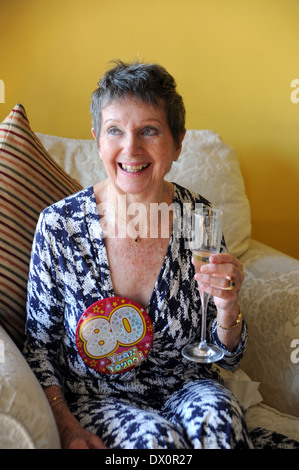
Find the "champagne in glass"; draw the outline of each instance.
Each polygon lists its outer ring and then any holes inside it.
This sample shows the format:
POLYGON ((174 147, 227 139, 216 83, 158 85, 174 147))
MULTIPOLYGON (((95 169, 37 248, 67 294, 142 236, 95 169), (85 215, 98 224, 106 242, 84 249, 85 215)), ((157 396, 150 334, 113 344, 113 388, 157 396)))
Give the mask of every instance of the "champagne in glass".
MULTIPOLYGON (((216 253, 219 253, 220 249, 222 234, 222 211, 199 204, 193 214, 193 232, 192 247, 193 259, 196 272, 200 272, 200 267, 204 264, 209 262, 209 256, 216 253)), ((188 359, 196 362, 207 363, 218 361, 223 357, 224 353, 221 349, 214 345, 207 344, 206 339, 206 325, 207 307, 210 295, 206 293, 199 287, 202 309, 201 339, 199 343, 185 345, 182 351, 183 356, 188 359)))

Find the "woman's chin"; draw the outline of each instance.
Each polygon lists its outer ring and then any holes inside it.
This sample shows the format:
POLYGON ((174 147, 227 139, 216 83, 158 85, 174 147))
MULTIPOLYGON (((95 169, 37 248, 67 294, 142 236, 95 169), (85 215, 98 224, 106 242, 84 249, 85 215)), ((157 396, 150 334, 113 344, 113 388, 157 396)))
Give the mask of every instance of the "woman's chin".
POLYGON ((152 190, 153 185, 148 175, 126 175, 122 174, 118 176, 116 183, 121 192, 127 194, 141 195, 148 192, 152 190))

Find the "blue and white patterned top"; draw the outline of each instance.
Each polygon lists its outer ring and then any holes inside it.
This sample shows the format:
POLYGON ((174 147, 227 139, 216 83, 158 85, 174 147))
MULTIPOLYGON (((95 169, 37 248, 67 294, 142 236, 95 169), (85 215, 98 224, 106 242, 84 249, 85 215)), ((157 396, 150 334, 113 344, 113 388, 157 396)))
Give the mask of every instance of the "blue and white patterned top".
MULTIPOLYGON (((183 346, 199 337, 201 324, 200 299, 191 258, 191 251, 186 248, 185 239, 172 234, 166 255, 147 308, 154 330, 153 344, 149 354, 144 362, 133 370, 123 374, 109 375, 90 368, 79 355, 76 347, 75 334, 79 318, 89 306, 100 299, 114 296, 104 239, 93 188, 89 187, 45 209, 40 215, 33 245, 28 286, 26 334, 28 338, 24 354, 42 386, 60 385, 67 397, 77 395, 91 396, 114 395, 149 404, 162 395, 166 396, 187 381, 200 378, 218 378, 218 369, 212 365, 202 365, 185 360, 181 354, 183 346)), ((230 354, 221 344, 217 336, 214 304, 211 300, 208 308, 207 329, 208 339, 224 348, 225 354, 219 365, 230 370, 234 369, 242 358, 247 340, 247 328, 244 321, 240 343, 236 352, 230 354)), ((181 209, 186 202, 194 208, 196 203, 208 203, 205 199, 175 184, 174 189, 174 201, 181 209)), ((221 251, 226 250, 223 240, 221 251)))

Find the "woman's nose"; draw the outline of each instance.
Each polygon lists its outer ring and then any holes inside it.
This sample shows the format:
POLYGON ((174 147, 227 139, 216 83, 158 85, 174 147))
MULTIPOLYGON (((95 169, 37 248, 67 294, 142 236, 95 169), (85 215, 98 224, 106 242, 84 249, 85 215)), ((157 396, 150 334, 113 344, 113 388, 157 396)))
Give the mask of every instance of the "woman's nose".
POLYGON ((140 155, 141 151, 141 143, 138 135, 132 133, 128 133, 126 136, 124 146, 124 150, 127 156, 131 156, 140 155))

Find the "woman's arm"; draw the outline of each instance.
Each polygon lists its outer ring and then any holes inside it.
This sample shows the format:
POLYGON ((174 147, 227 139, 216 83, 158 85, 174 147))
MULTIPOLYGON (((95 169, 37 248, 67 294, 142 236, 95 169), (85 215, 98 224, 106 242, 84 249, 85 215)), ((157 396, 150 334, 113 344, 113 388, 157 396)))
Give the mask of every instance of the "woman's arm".
POLYGON ((46 395, 52 409, 57 426, 60 437, 62 449, 105 449, 107 448, 102 440, 90 431, 84 429, 76 418, 72 414, 67 405, 60 387, 54 385, 44 389, 46 395))

